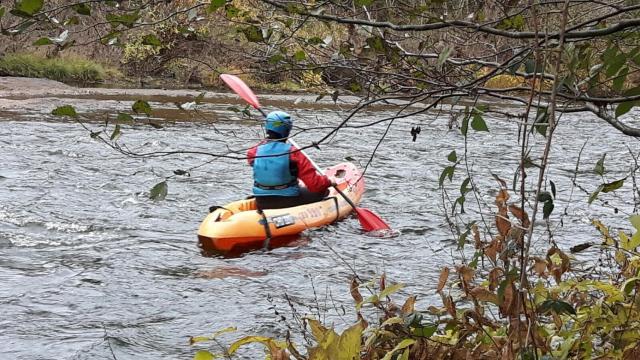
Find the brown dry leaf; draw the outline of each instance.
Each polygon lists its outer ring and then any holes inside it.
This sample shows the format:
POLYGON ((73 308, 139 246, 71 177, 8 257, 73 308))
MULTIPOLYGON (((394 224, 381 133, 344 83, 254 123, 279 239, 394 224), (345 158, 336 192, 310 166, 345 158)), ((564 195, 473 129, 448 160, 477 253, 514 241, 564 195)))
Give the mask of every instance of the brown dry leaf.
POLYGON ((488 246, 484 248, 484 253, 491 259, 493 263, 495 263, 497 258, 497 254, 501 251, 501 246, 500 242, 497 238, 492 240, 490 244, 488 246))
POLYGON ((456 270, 460 276, 464 283, 468 284, 473 279, 475 272, 475 270, 465 265, 461 266, 456 267, 456 270))
POLYGON ((498 287, 500 278, 501 275, 504 274, 504 270, 501 268, 495 268, 490 271, 488 275, 489 281, 489 290, 493 291, 494 290, 498 287))
POLYGON ((416 297, 414 294, 413 296, 409 296, 403 305, 401 309, 402 313, 406 315, 413 313, 415 309, 415 305, 416 297))
POLYGON ((501 189, 496 196, 496 202, 497 206, 501 209, 503 209, 506 207, 506 203, 509 198, 509 195, 507 190, 503 189, 501 189))
POLYGON ((365 329, 367 328, 369 324, 368 323, 364 318, 360 312, 357 313, 358 320, 359 320, 361 324, 363 329, 365 329))
POLYGON ((455 304, 451 296, 447 296, 443 298, 443 302, 448 313, 454 318, 456 318, 456 311, 455 304))
POLYGON ((510 340, 502 349, 502 353, 500 359, 503 360, 515 360, 515 357, 513 352, 512 343, 510 340))
POLYGON ((510 211, 515 217, 519 219, 521 223, 523 228, 529 228, 530 224, 530 221, 527 212, 522 209, 521 208, 514 205, 509 205, 509 209, 510 211))
POLYGON ((481 301, 490 302, 496 304, 498 303, 498 298, 496 294, 482 287, 476 287, 472 289, 471 288, 470 293, 476 300, 481 301))
POLYGON ((475 249, 479 249, 482 248, 482 242, 480 238, 480 235, 479 230, 477 224, 473 224, 471 228, 473 235, 475 247, 475 249))
POLYGON ((496 226, 498 230, 499 234, 506 238, 507 234, 508 234, 511 227, 511 224, 509 220, 508 221, 508 216, 506 208, 502 207, 504 208, 500 208, 498 213, 496 216, 496 226))
POLYGON ((516 227, 512 227, 509 232, 509 237, 514 240, 517 245, 521 248, 524 244, 524 239, 525 231, 520 228, 516 227))
POLYGON ((383 273, 381 276, 379 283, 380 291, 382 292, 386 287, 386 273, 383 273))
POLYGON ((272 349, 271 354, 271 359, 276 360, 289 360, 290 358, 289 354, 283 349, 279 349, 274 352, 272 349))
POLYGON ((623 354, 623 360, 633 360, 640 359, 640 344, 639 344, 634 347, 626 350, 625 350, 623 354))
POLYGON ((363 298, 359 291, 358 285, 359 287, 359 285, 355 277, 354 277, 351 282, 350 287, 350 292, 356 304, 360 304, 363 300, 363 298))
POLYGON ((553 275, 555 280, 558 285, 562 282, 561 275, 562 277, 562 271, 560 267, 554 266, 553 267, 551 270, 552 275, 553 275))
POLYGON ((514 302, 516 299, 516 294, 513 283, 509 282, 506 287, 504 293, 504 298, 502 303, 499 307, 503 315, 512 315, 514 308, 514 302))
POLYGON ((449 269, 448 267, 444 267, 441 272, 439 278, 439 280, 436 292, 441 292, 445 285, 449 275, 449 269))
POLYGON ((543 259, 538 257, 534 257, 534 262, 533 268, 537 275, 546 278, 545 269, 546 271, 547 265, 547 261, 543 259))

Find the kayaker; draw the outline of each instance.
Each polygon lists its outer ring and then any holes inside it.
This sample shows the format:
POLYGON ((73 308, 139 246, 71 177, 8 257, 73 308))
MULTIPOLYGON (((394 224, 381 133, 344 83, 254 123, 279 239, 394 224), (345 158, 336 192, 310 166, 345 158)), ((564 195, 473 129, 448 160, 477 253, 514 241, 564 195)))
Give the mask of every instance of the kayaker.
POLYGON ((288 137, 293 124, 290 115, 282 111, 275 111, 267 114, 265 129, 267 134, 265 139, 247 151, 248 163, 252 166, 254 183, 253 192, 259 209, 272 209, 292 207, 322 200, 329 192, 328 188, 335 184, 326 176, 318 174, 313 166, 305 156, 294 147, 286 141, 288 137), (300 187, 297 179, 301 179, 306 187, 300 187), (286 154, 278 156, 270 156, 268 155, 286 154))

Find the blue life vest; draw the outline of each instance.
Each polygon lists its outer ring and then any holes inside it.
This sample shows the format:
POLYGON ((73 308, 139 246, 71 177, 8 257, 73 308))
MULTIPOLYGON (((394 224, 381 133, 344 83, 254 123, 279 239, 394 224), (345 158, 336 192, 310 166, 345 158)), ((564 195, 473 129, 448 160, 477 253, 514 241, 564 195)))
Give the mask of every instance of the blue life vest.
POLYGON ((300 192, 297 176, 292 174, 290 166, 290 158, 289 153, 291 146, 290 144, 278 141, 270 141, 257 147, 256 157, 253 163, 253 173, 254 181, 253 194, 256 196, 298 196, 300 192), (284 154, 279 156, 259 157, 267 155, 276 155, 278 154, 284 154))

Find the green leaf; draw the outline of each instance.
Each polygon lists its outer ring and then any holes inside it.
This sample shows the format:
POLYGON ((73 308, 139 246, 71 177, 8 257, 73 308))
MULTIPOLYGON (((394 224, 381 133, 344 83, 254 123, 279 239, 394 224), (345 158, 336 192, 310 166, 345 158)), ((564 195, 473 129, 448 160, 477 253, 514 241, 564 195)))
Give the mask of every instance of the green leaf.
POLYGON ((129 123, 133 123, 134 122, 134 118, 130 115, 125 113, 118 113, 117 118, 116 120, 119 122, 129 123))
POLYGON ((130 13, 121 15, 109 14, 106 15, 106 19, 111 25, 114 28, 122 24, 128 28, 132 28, 135 23, 140 17, 138 11, 130 13))
POLYGON ((226 7, 226 11, 225 13, 227 18, 232 18, 236 17, 240 13, 240 9, 232 5, 226 7))
POLYGON ((193 359, 194 360, 211 360, 215 359, 214 355, 210 352, 206 350, 198 350, 195 355, 193 359))
POLYGON ((473 119, 471 125, 472 128, 477 131, 489 131, 487 126, 481 114, 477 112, 473 115, 473 119))
POLYGON ((73 25, 78 25, 80 22, 78 17, 76 16, 72 16, 64 21, 63 24, 64 26, 73 25))
POLYGON ((394 293, 405 287, 405 284, 399 283, 388 286, 383 290, 382 290, 378 296, 381 299, 394 293))
POLYGON ((603 188, 603 185, 601 185, 589 196, 588 203, 589 204, 591 204, 597 197, 599 193, 603 188))
POLYGON ((31 17, 42 9, 44 4, 44 0, 23 0, 19 1, 15 4, 15 8, 10 12, 13 14, 20 17, 31 17))
POLYGON ((550 185, 552 194, 553 194, 553 198, 556 198, 556 186, 554 182, 552 181, 550 181, 550 185))
POLYGON ((466 238, 470 232, 470 229, 468 229, 460 235, 458 241, 458 249, 463 249, 464 246, 466 242, 466 238))
POLYGON ((297 61, 301 61, 305 59, 306 57, 306 53, 304 51, 300 50, 298 50, 294 55, 294 59, 297 61))
POLYGON ((55 109, 52 111, 52 115, 58 116, 62 116, 77 117, 77 115, 76 111, 73 106, 69 105, 65 105, 55 109))
POLYGON ((156 47, 158 47, 162 46, 162 42, 154 35, 152 34, 148 34, 143 37, 142 44, 144 45, 148 45, 156 47))
POLYGON ((48 38, 46 36, 35 41, 32 45, 36 46, 49 45, 54 43, 48 38))
POLYGON ((1 19, 4 15, 6 11, 5 7, 0 7, 0 17, 1 19))
POLYGON ((597 162, 594 168, 594 172, 597 174, 602 176, 603 175, 605 171, 604 162, 606 155, 606 153, 604 153, 600 159, 597 162))
POLYGON ((623 102, 618 105, 615 110, 615 117, 617 118, 625 114, 631 110, 637 103, 637 101, 626 101, 628 102, 623 102))
POLYGON ((624 292, 628 295, 630 295, 633 290, 636 286, 637 283, 640 279, 640 278, 636 277, 634 277, 625 281, 621 287, 624 292))
POLYGON ((454 203, 453 209, 452 210, 452 214, 455 210, 456 204, 460 204, 460 213, 463 214, 465 213, 464 208, 464 203, 466 199, 464 195, 462 195, 458 197, 454 203))
POLYGON ((543 211, 543 217, 544 219, 548 219, 554 208, 554 205, 553 200, 549 200, 549 201, 544 202, 543 211))
POLYGON ((137 100, 132 106, 132 110, 137 114, 143 113, 150 117, 151 114, 151 107, 148 102, 141 100, 137 100))
POLYGON ((262 42, 264 39, 262 31, 260 28, 254 25, 250 25, 241 29, 241 31, 249 42, 262 42))
POLYGON ((442 172, 439 179, 439 186, 442 187, 444 182, 445 177, 449 177, 450 182, 451 181, 454 173, 455 167, 456 166, 447 166, 442 172))
POLYGON ((602 192, 605 193, 611 192, 616 190, 623 186, 625 178, 609 183, 605 184, 602 185, 602 192))
POLYGON ((640 232, 640 215, 634 215, 630 216, 629 220, 634 227, 640 232))
POLYGON ((545 191, 541 192, 540 192, 538 196, 538 201, 543 202, 552 201, 552 198, 550 193, 545 191))
POLYGON ((452 52, 453 48, 452 46, 447 46, 439 55, 437 60, 436 67, 440 70, 445 61, 448 59, 452 52))
POLYGON ((158 183, 151 189, 150 193, 149 198, 155 201, 158 200, 164 200, 168 192, 168 185, 166 181, 161 181, 163 182, 158 183))
POLYGON ((226 2, 225 0, 211 0, 210 4, 209 5, 206 10, 207 14, 210 14, 214 12, 218 9, 224 6, 226 2))
POLYGON ((119 124, 116 124, 116 125, 110 137, 111 140, 114 141, 118 139, 121 135, 121 129, 119 124))
POLYGON ((552 311, 559 315, 566 314, 576 315, 576 312, 572 305, 566 302, 559 300, 546 300, 539 306, 538 311, 542 313, 546 313, 547 312, 552 311))
POLYGON ((466 137, 468 132, 469 121, 470 115, 467 114, 463 119, 462 124, 460 129, 462 134, 462 135, 466 137))
POLYGON ((91 14, 91 9, 87 3, 80 3, 78 4, 74 4, 72 7, 78 14, 86 16, 90 16, 91 14))
POLYGON ((378 36, 374 36, 366 39, 366 42, 369 47, 374 50, 378 53, 384 53, 385 49, 385 40, 378 36))
POLYGON ((621 91, 625 83, 627 76, 629 72, 629 68, 625 66, 618 73, 613 81, 612 88, 617 91, 621 91))
POLYGON ((457 155, 455 150, 454 149, 447 157, 448 161, 453 162, 457 162, 457 155))
POLYGON ((413 329, 413 335, 415 336, 428 338, 432 336, 436 331, 439 325, 435 324, 430 324, 423 326, 419 326, 413 329))
POLYGON ((463 196, 464 195, 468 192, 472 190, 471 189, 467 187, 470 182, 470 178, 468 176, 462 183, 460 188, 460 192, 463 196))
POLYGON ((540 134, 546 137, 546 133, 549 121, 548 117, 547 108, 541 108, 543 109, 538 108, 535 123, 532 127, 540 134))

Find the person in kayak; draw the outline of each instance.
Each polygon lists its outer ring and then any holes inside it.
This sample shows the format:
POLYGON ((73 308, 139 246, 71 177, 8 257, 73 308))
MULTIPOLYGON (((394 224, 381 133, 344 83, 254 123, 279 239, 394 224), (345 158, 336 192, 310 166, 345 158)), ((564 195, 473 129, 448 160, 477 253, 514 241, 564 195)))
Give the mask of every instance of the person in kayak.
POLYGON ((318 174, 309 160, 293 146, 286 142, 293 124, 290 115, 282 111, 274 111, 267 115, 265 127, 267 135, 265 139, 258 144, 248 150, 247 155, 248 163, 252 166, 254 183, 253 192, 259 209, 274 209, 292 207, 322 200, 329 192, 328 188, 335 184, 326 176, 318 174), (298 179, 303 180, 305 187, 299 187, 298 179), (284 154, 279 156, 272 155, 284 154))

